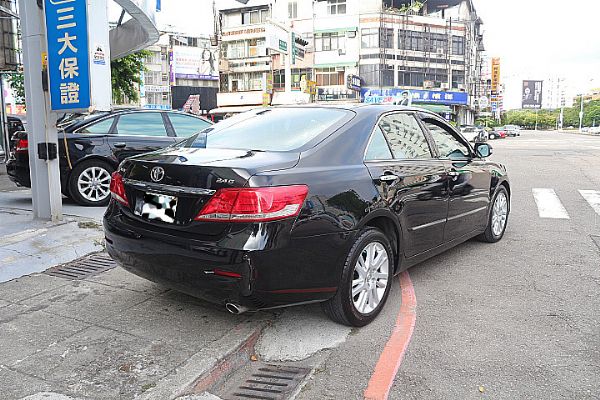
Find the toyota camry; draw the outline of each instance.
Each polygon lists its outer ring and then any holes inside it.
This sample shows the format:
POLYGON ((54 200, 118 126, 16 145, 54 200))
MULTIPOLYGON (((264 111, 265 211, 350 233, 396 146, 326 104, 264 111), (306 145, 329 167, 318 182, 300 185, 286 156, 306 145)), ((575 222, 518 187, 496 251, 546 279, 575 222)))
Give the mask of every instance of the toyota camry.
POLYGON ((345 106, 295 106, 258 109, 232 117, 166 149, 126 159, 113 174, 110 188, 112 197, 104 218, 107 251, 124 269, 171 288, 219 304, 236 313, 321 301, 325 313, 337 322, 353 326, 365 326, 377 316, 387 300, 394 274, 474 237, 486 242, 498 242, 504 235, 510 208, 511 189, 504 165, 485 160, 491 155, 491 147, 483 142, 472 145, 438 115, 416 108, 360 104, 345 106))

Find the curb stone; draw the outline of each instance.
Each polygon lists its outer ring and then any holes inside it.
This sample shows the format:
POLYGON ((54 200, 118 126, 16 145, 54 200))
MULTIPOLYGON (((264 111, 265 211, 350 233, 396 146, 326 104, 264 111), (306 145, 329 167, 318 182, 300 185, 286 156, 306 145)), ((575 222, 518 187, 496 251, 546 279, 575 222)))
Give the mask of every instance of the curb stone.
POLYGON ((175 399, 185 396, 204 396, 206 397, 182 397, 187 400, 215 400, 219 397, 208 397, 206 391, 249 361, 254 352, 254 346, 263 329, 268 323, 267 318, 257 321, 248 321, 238 324, 231 333, 220 339, 208 348, 203 349, 192 356, 170 374, 158 381, 156 386, 136 398, 142 400, 160 400, 175 399))

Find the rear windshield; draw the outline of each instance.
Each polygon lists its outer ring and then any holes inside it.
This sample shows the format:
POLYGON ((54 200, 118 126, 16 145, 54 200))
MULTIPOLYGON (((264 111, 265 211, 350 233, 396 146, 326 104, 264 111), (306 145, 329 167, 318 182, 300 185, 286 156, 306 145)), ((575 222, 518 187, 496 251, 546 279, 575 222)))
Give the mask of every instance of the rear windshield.
POLYGON ((340 109, 317 108, 273 108, 252 110, 227 119, 202 131, 192 142, 188 141, 182 143, 183 146, 190 147, 240 149, 266 151, 289 151, 297 149, 307 144, 321 134, 340 123, 351 112, 340 109))

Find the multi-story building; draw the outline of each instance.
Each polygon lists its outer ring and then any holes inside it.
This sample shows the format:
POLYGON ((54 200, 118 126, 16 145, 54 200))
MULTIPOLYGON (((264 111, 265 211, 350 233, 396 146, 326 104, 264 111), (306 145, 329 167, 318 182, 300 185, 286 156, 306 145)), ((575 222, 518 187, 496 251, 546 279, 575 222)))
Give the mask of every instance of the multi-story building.
POLYGON ((218 71, 218 52, 216 47, 212 46, 209 37, 190 37, 174 34, 164 34, 160 39, 158 43, 147 49, 151 53, 145 60, 145 70, 143 74, 143 83, 140 88, 141 107, 152 109, 181 109, 191 95, 199 95, 200 109, 203 114, 216 107, 216 97, 218 89, 219 76, 218 71))
POLYGON ((292 0, 284 1, 250 0, 245 4, 232 0, 218 1, 222 61, 220 65, 221 78, 219 106, 255 106, 263 103, 267 75, 273 73, 274 89, 273 104, 278 104, 278 98, 284 102, 309 101, 300 90, 302 80, 315 80, 318 88, 316 101, 400 102, 407 96, 410 102, 428 107, 460 123, 473 123, 478 99, 482 94, 481 75, 483 50, 481 24, 471 0, 431 0, 424 2, 409 0, 292 0), (308 42, 302 56, 290 61, 285 49, 291 41, 291 32, 308 42), (361 77, 362 91, 358 93, 347 86, 348 78, 361 77), (279 96, 277 92, 286 88, 286 63, 290 63, 288 94, 279 96))

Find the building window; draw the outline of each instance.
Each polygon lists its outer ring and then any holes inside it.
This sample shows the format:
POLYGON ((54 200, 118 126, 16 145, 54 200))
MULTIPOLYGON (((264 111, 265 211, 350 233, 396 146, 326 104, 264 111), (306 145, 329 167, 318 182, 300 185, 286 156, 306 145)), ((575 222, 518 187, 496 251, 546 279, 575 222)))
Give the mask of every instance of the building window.
POLYGON ((361 29, 361 44, 362 48, 393 48, 393 29, 389 28, 380 29, 374 28, 367 29, 361 29))
POLYGON ((266 54, 266 50, 265 39, 251 39, 247 42, 249 43, 249 47, 248 56, 250 57, 254 57, 265 56, 266 54))
POLYGON ((297 19, 298 17, 298 13, 297 9, 298 5, 296 0, 289 0, 288 3, 288 18, 291 19, 297 19))
POLYGON ((386 64, 369 64, 365 65, 360 65, 359 70, 359 75, 363 78, 365 82, 365 86, 394 86, 394 66, 386 64))
POLYGON ((345 37, 343 33, 333 32, 327 33, 315 33, 315 51, 329 51, 341 49, 345 49, 345 37))
POLYGON ((446 50, 448 46, 448 43, 446 35, 442 34, 431 33, 430 36, 430 51, 434 53, 442 53, 440 52, 446 53, 446 50))
POLYGON ((254 72, 252 73, 239 73, 229 74, 228 76, 230 87, 231 92, 262 90, 263 73, 259 72, 254 72))
POLYGON ((254 10, 246 11, 242 13, 242 25, 255 24, 264 23, 270 15, 269 10, 264 9, 262 10, 254 10))
POLYGON ((452 73, 452 88, 455 89, 464 89, 465 81, 465 71, 453 70, 452 73))
POLYGON ((329 68, 325 68, 315 69, 315 71, 317 86, 327 86, 344 85, 344 70, 339 71, 334 67, 329 68))
POLYGON ((240 41, 227 42, 227 59, 239 59, 246 58, 246 42, 242 40, 240 41))
POLYGON ((346 0, 328 0, 327 3, 328 14, 331 15, 346 14, 346 0))
POLYGON ((455 55, 464 55, 465 53, 465 38, 460 36, 453 36, 452 39, 452 54, 455 55))

